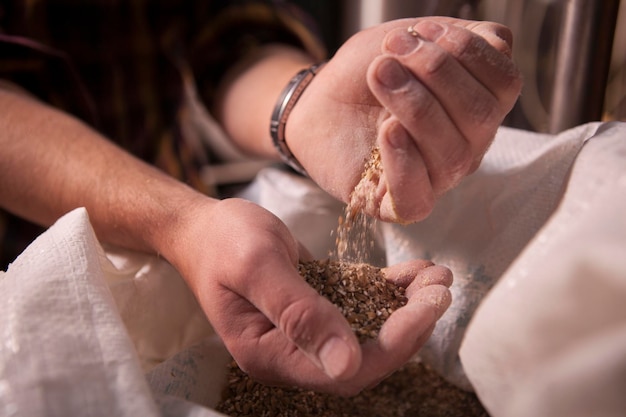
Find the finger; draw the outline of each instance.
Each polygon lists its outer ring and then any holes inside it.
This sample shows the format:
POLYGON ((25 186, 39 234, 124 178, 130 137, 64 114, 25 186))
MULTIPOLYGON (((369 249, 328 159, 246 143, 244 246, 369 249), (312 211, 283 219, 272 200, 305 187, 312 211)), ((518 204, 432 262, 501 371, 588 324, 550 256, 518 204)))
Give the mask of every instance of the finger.
POLYGON ((469 172, 477 169, 497 130, 506 115, 511 110, 521 91, 521 76, 511 57, 512 35, 505 26, 486 22, 471 22, 465 27, 452 24, 442 24, 424 19, 416 25, 415 29, 420 36, 428 41, 422 55, 430 49, 434 70, 418 76, 439 99, 464 137, 468 139, 473 159, 469 172), (455 79, 456 95, 448 88, 451 84, 445 80, 455 79), (433 79, 426 81, 426 77, 431 74, 433 79))
POLYGON ((451 296, 449 290, 443 286, 435 285, 424 288, 403 307, 395 311, 387 320, 381 329, 377 339, 368 343, 363 346, 363 361, 364 365, 356 377, 363 381, 368 381, 368 385, 379 381, 402 366, 416 354, 432 333, 437 320, 441 317, 451 303, 451 296))
POLYGON ((383 170, 380 183, 385 189, 380 205, 379 218, 384 221, 406 224, 421 220, 428 216, 434 207, 435 198, 428 171, 420 153, 402 125, 392 116, 384 122, 379 131, 379 145, 383 170))
POLYGON ((430 286, 443 286, 447 288, 451 287, 453 280, 453 275, 451 270, 441 265, 433 265, 419 271, 410 285, 406 289, 405 293, 407 297, 412 298, 423 289, 430 286))
POLYGON ((441 285, 449 288, 453 282, 453 276, 450 269, 441 265, 434 265, 431 261, 420 259, 407 261, 383 268, 382 272, 387 280, 406 289, 406 293, 409 298, 418 290, 424 287, 432 285, 441 285))
POLYGON ((407 305, 417 303, 426 304, 432 306, 435 310, 437 320, 442 316, 451 304, 452 296, 448 287, 444 285, 435 284, 433 285, 428 285, 418 289, 409 295, 409 300, 407 305))
POLYGON ((494 48, 509 58, 512 58, 513 40, 513 36, 511 30, 505 26, 494 22, 482 21, 469 21, 465 27, 483 38, 494 48))
MULTIPOLYGON (((428 21, 422 21, 415 26, 426 31, 427 35, 414 36, 407 31, 398 31, 388 35, 388 41, 392 41, 394 36, 413 38, 413 49, 408 52, 398 56, 398 60, 412 72, 436 98, 442 106, 451 120, 467 141, 472 156, 480 154, 488 144, 504 116, 504 112, 496 96, 476 78, 484 75, 482 73, 474 74, 461 64, 456 56, 436 42, 439 38, 445 38, 443 25, 428 21)), ((459 31, 478 40, 481 38, 462 28, 454 28, 459 31)), ((474 60, 482 59, 475 53, 474 60)), ((482 40, 483 45, 487 43, 482 40)))
POLYGON ((461 64, 468 72, 488 89, 499 101, 505 107, 509 107, 516 99, 519 94, 521 83, 519 72, 510 56, 510 45, 512 41, 506 39, 511 37, 510 33, 504 26, 486 22, 470 22, 467 27, 442 24, 428 20, 422 20, 414 26, 420 37, 435 43, 445 50, 461 64))
MULTIPOLYGON (((291 343, 316 366, 332 379, 339 380, 350 378, 359 368, 361 361, 361 351, 357 340, 349 325, 338 309, 326 299, 322 297, 301 277, 293 266, 280 262, 268 260, 259 270, 259 280, 249 280, 246 289, 240 289, 243 296, 253 304, 274 326, 278 332, 271 332, 258 336, 275 341, 281 336, 291 343)), ((276 350, 269 342, 267 360, 262 362, 267 363, 271 362, 271 355, 276 355, 276 350)), ((286 363, 280 363, 287 373, 294 371, 288 368, 286 363)), ((293 360, 300 363, 303 361, 294 353, 293 360)), ((263 355, 265 352, 257 352, 254 356, 263 355)), ((283 346, 286 350, 289 346, 283 346)))
MULTIPOLYGON (((363 355, 362 365, 354 376, 341 382, 334 380, 322 372, 298 349, 289 349, 288 343, 277 328, 270 331, 262 338, 257 346, 254 364, 267 363, 267 369, 254 369, 255 379, 271 384, 276 383, 305 387, 323 392, 331 392, 338 395, 350 396, 359 392, 364 388, 380 381, 383 377, 396 370, 412 357, 426 341, 432 332, 435 322, 443 313, 449 304, 450 294, 442 285, 433 285, 411 297, 406 305, 393 313, 382 328, 378 339, 367 342, 363 346, 363 355), (287 353, 267 358, 265 352, 276 351, 287 353)), ((428 261, 418 260, 405 263, 416 268, 429 264, 428 261)), ((393 275, 401 275, 402 264, 387 269, 393 275)))
POLYGON ((438 196, 459 182, 467 173, 471 166, 473 157, 467 142, 437 98, 425 85, 395 59, 387 56, 380 56, 373 61, 368 70, 368 83, 371 91, 379 101, 403 126, 416 144, 427 169, 434 194, 438 196))
MULTIPOLYGON (((452 25, 470 30, 485 38, 492 46, 500 52, 510 57, 513 47, 513 35, 510 29, 506 26, 496 22, 475 20, 471 20, 448 17, 439 17, 435 19, 441 24, 452 25)), ((426 20, 433 21, 433 18, 428 17, 415 20, 426 20)))
POLYGON ((418 275, 424 270, 434 265, 431 261, 420 259, 416 259, 385 267, 382 270, 386 280, 398 286, 405 288, 412 284, 418 275))

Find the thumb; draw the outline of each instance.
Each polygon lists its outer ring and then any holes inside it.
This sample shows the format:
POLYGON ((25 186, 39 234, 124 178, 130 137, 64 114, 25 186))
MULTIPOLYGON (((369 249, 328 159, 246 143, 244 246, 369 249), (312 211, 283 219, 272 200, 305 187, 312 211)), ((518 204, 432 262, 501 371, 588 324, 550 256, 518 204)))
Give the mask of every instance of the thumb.
POLYGON ((263 284, 267 288, 273 288, 268 297, 264 297, 257 306, 288 340, 296 346, 302 354, 333 380, 346 380, 354 376, 361 366, 362 355, 359 343, 348 323, 337 307, 320 295, 291 267, 281 273, 277 268, 263 284), (283 279, 291 275, 295 279, 283 279))

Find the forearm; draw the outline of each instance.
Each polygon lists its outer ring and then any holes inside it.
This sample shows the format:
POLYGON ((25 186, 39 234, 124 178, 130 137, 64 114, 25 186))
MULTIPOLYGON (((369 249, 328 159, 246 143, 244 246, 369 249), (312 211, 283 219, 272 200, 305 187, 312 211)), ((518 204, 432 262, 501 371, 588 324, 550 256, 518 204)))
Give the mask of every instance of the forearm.
POLYGON ((216 104, 217 115, 233 142, 242 150, 251 155, 268 158, 278 158, 269 134, 270 118, 278 97, 289 81, 298 71, 311 65, 315 60, 306 53, 293 47, 278 45, 269 45, 260 49, 252 56, 248 57, 230 72, 224 82, 216 104))
POLYGON ((49 225, 63 214, 77 207, 86 207, 95 230, 101 240, 138 250, 160 252, 170 238, 159 233, 165 230, 171 230, 182 207, 191 202, 209 200, 189 188, 133 157, 108 141, 92 129, 76 119, 22 94, 0 88, 0 179, 0 205, 9 211, 39 224, 49 225))

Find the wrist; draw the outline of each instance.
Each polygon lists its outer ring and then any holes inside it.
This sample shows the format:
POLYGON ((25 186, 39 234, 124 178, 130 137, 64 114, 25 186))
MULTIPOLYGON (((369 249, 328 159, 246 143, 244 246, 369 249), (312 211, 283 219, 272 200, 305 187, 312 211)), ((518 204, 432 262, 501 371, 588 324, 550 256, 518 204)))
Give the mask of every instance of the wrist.
POLYGON ((197 225, 196 219, 203 214, 209 213, 218 201, 196 191, 182 184, 175 183, 174 188, 158 190, 158 194, 152 196, 154 203, 152 213, 147 218, 146 224, 137 224, 137 229, 144 229, 146 242, 150 249, 164 258, 180 271, 181 275, 187 268, 185 263, 193 246, 193 232, 197 225))
POLYGON ((319 63, 311 66, 298 72, 289 82, 283 90, 280 95, 273 110, 270 122, 270 134, 273 144, 282 160, 297 172, 303 175, 307 175, 306 171, 290 149, 285 137, 286 125, 290 114, 303 93, 325 63, 319 63))

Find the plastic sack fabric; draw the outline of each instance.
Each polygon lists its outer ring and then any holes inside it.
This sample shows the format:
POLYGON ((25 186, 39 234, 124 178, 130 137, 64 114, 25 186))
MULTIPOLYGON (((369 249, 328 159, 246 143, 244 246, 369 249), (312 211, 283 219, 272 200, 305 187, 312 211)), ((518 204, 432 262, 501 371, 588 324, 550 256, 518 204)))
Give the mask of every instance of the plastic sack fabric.
POLYGON ((76 209, 63 217, 31 244, 5 272, 0 273, 0 416, 134 416, 220 416, 209 408, 218 402, 228 356, 222 344, 213 336, 209 325, 179 275, 164 261, 155 257, 129 252, 116 251, 108 256, 97 241, 85 209, 76 209))
MULTIPOLYGON (((502 128, 479 169, 438 202, 432 215, 423 222, 407 226, 380 224, 375 235, 378 245, 374 258, 390 264, 413 258, 427 258, 451 268, 455 276, 452 305, 419 355, 446 378, 466 388, 475 390, 493 417, 542 416, 623 415, 626 405, 623 393, 626 386, 626 180, 626 124, 596 122, 553 136, 502 128)), ((219 416, 212 408, 219 398, 228 356, 180 277, 166 262, 156 257, 103 248, 97 243, 85 211, 80 209, 67 214, 37 240, 0 277, 0 415, 13 416, 131 416, 219 416)), ((344 208, 307 179, 273 168, 263 170, 241 196, 263 205, 278 215, 316 256, 325 257, 334 246, 334 231, 344 208)))
POLYGON ((65 416, 78 415, 155 416, 159 415, 140 367, 137 355, 127 334, 104 279, 104 254, 99 248, 84 210, 63 218, 52 228, 38 238, 0 277, 0 309, 2 342, 0 346, 0 413, 4 416, 65 416))
POLYGON ((626 268, 626 124, 598 125, 572 165, 561 190, 559 203, 548 220, 532 238, 481 304, 473 318, 461 348, 461 358, 467 373, 481 399, 493 415, 517 417, 528 416, 626 416, 626 268))
MULTIPOLYGON (((389 265, 422 257, 449 267, 454 274, 453 301, 418 356, 456 386, 475 391, 492 416, 541 416, 626 415, 626 294, 626 123, 591 123, 552 136, 502 127, 479 169, 441 199, 428 219, 409 226, 379 223, 374 235, 379 245, 369 261, 377 261, 381 252, 389 265)), ((272 168, 261 172, 245 196, 274 212, 293 230, 297 237, 315 248, 315 256, 326 256, 334 244, 334 231, 343 209, 310 181, 272 168)))

